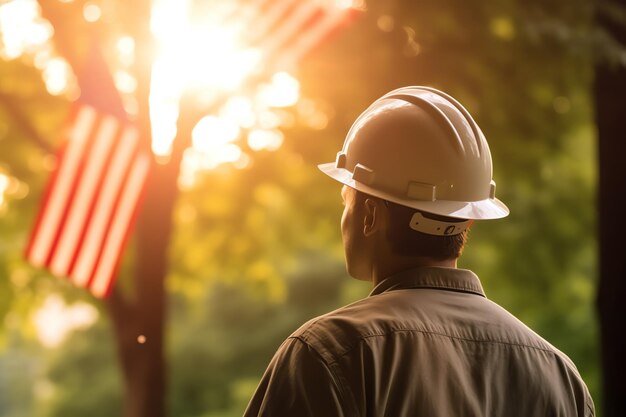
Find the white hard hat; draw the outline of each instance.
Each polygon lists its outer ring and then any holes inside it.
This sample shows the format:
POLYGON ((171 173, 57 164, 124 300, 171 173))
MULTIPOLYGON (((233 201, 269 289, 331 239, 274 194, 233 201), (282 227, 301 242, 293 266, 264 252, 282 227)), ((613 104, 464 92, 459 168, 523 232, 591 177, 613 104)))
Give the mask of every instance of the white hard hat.
MULTIPOLYGON (((509 209, 495 197, 495 183, 492 178, 492 164, 490 151, 485 137, 466 109, 452 97, 433 88, 417 86, 398 88, 378 99, 357 118, 347 135, 342 150, 338 153, 336 162, 319 165, 320 170, 341 183, 370 195, 425 212, 458 219, 494 219, 509 215, 509 209)), ((457 234, 458 230, 452 233, 434 232, 429 234, 457 234)))

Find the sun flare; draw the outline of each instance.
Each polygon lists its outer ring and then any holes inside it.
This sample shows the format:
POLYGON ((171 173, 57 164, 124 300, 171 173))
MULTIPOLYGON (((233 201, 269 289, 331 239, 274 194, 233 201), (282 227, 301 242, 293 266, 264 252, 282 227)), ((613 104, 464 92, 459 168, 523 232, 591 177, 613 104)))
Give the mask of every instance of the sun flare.
POLYGON ((204 100, 210 102, 213 97, 226 95, 230 97, 218 106, 218 111, 203 118, 194 129, 192 151, 186 153, 183 163, 210 168, 222 162, 236 162, 248 157, 233 141, 252 131, 257 139, 248 140, 253 150, 277 149, 276 134, 259 136, 259 121, 264 118, 259 115, 274 108, 294 106, 299 100, 300 88, 298 80, 286 72, 277 71, 268 77, 268 82, 243 88, 248 80, 264 71, 262 49, 245 44, 245 21, 254 13, 242 4, 237 19, 231 18, 236 9, 228 6, 223 2, 217 3, 210 14, 205 15, 190 13, 192 5, 189 1, 158 0, 154 2, 151 29, 158 44, 158 53, 153 68, 150 103, 153 128, 153 151, 158 155, 165 156, 169 154, 176 132, 176 121, 178 117, 178 103, 184 91, 192 88, 200 103, 204 100), (274 137, 274 140, 258 140, 262 137, 274 137))
MULTIPOLYGON (((251 152, 279 149, 284 139, 281 129, 294 123, 294 115, 288 116, 284 108, 292 108, 305 125, 320 129, 326 125, 328 115, 318 110, 309 112, 309 104, 302 106, 300 84, 292 69, 303 56, 350 16, 350 10, 365 8, 364 0, 318 0, 234 1, 152 0, 150 28, 157 47, 152 67, 150 91, 150 116, 152 127, 152 150, 161 159, 166 160, 176 137, 181 98, 185 92, 192 92, 200 110, 206 109, 206 114, 194 129, 192 147, 184 154, 183 171, 211 169, 223 163, 230 163, 241 168, 248 166, 251 152)), ((42 16, 40 7, 36 0, 8 0, 0 4, 0 58, 10 60, 26 57, 40 70, 49 94, 64 96, 71 100, 78 97, 79 89, 72 69, 66 60, 56 52, 52 42, 54 28, 42 16)), ((120 33, 112 42, 110 69, 127 111, 133 117, 137 112, 137 80, 133 71, 138 46, 131 35, 120 33)), ((88 23, 107 21, 107 9, 94 2, 85 2, 81 17, 88 23)))

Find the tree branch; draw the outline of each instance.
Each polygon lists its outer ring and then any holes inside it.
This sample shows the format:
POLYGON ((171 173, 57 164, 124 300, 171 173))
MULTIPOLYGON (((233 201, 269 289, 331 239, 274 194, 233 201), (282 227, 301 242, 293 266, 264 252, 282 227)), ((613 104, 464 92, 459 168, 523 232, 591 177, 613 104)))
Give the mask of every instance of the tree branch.
POLYGON ((18 101, 14 97, 0 93, 0 102, 3 106, 10 117, 14 125, 18 126, 28 139, 29 139, 42 150, 48 153, 54 153, 55 151, 54 147, 46 141, 44 137, 37 131, 31 122, 26 116, 24 112, 19 108, 18 101))

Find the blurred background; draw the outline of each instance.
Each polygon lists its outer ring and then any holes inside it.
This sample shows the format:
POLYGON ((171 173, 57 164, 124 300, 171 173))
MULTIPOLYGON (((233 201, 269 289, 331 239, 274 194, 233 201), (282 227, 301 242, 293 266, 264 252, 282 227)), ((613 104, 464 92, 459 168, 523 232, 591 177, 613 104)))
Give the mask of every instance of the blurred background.
POLYGON ((594 304, 598 279, 597 196, 598 179, 597 140, 592 87, 595 65, 625 65, 623 46, 595 24, 595 12, 625 18, 624 9, 610 3, 575 0, 545 2, 537 0, 390 0, 384 1, 141 0, 1 0, 0 5, 0 413, 4 417, 133 416, 229 417, 241 415, 272 355, 283 339, 307 319, 368 295, 370 284, 351 280, 345 273, 339 227, 341 210, 340 187, 317 171, 317 163, 333 161, 352 122, 371 102, 391 89, 407 85, 428 85, 449 92, 469 109, 490 143, 499 197, 512 209, 508 219, 474 224, 460 265, 479 274, 487 294, 572 358, 591 392, 600 416, 602 405, 599 333, 594 304), (80 93, 79 67, 90 49, 100 49, 130 118, 137 123, 154 156, 154 171, 111 296, 103 301, 25 261, 23 255, 50 174, 55 168, 68 112, 80 93), (316 6, 315 19, 333 16, 323 31, 315 29, 315 20, 296 10, 295 3, 316 6), (147 373, 132 367, 145 360, 156 373, 147 373), (282 41, 271 30, 289 34, 282 41))

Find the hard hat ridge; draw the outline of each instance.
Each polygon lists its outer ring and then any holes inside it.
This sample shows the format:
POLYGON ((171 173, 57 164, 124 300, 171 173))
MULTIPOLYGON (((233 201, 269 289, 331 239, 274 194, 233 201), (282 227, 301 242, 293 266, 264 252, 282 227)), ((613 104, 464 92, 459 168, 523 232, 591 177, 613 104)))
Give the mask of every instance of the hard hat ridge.
POLYGON ((417 95, 412 95, 399 93, 397 94, 388 94, 383 97, 386 99, 394 99, 403 100, 414 105, 419 106, 432 113, 440 122, 449 133, 449 134, 457 139, 457 141, 452 141, 459 152, 464 152, 465 148, 463 141, 459 135, 453 123, 445 113, 430 101, 423 98, 417 95))
MULTIPOLYGON (((429 92, 436 96, 440 97, 439 103, 444 105, 453 105, 455 109, 463 115, 463 119, 459 119, 459 121, 466 124, 466 126, 470 128, 476 138, 482 137, 484 142, 484 136, 471 115, 458 101, 451 96, 439 90, 430 87, 420 86, 413 87, 405 87, 394 90, 382 97, 390 96, 394 96, 397 94, 401 94, 407 98, 415 96, 407 94, 407 90, 420 90, 425 92, 429 92)), ((476 143, 479 147, 479 151, 481 151, 482 140, 476 143)), ((452 122, 448 117, 448 121, 452 122)))
POLYGON ((372 103, 356 120, 347 135, 342 149, 338 154, 335 163, 323 164, 319 166, 322 171, 339 182, 361 191, 399 204, 426 212, 459 219, 492 219, 506 216, 509 212, 505 205, 495 198, 495 183, 492 178, 492 163, 488 144, 480 129, 466 109, 451 96, 430 87, 410 86, 391 91, 372 103))

